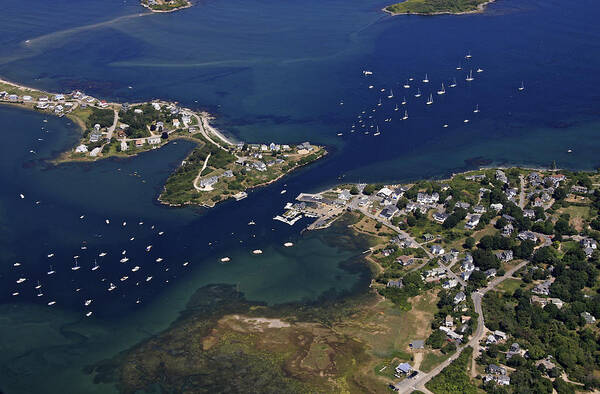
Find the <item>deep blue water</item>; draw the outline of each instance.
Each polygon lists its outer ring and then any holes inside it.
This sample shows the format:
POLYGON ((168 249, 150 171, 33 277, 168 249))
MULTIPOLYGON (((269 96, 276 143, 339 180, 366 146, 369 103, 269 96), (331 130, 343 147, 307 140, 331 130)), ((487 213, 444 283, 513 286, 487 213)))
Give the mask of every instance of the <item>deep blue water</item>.
POLYGON ((193 147, 183 141, 129 160, 108 160, 92 164, 49 165, 45 160, 74 145, 77 131, 69 121, 0 106, 0 184, 0 389, 9 392, 48 392, 48 383, 71 382, 60 392, 110 392, 114 388, 92 384, 79 366, 113 355, 170 324, 195 289, 209 283, 235 283, 250 299, 272 303, 311 299, 332 288, 344 292, 362 286, 358 274, 344 271, 337 265, 362 251, 342 250, 326 242, 322 234, 299 234, 302 222, 293 228, 270 219, 300 191, 314 191, 342 180, 362 181, 401 180, 442 176, 473 167, 475 157, 493 164, 547 166, 554 160, 561 167, 589 169, 600 166, 598 157, 599 103, 600 28, 594 20, 600 6, 591 0, 572 3, 532 0, 498 0, 481 15, 428 17, 412 16, 389 17, 379 11, 386 2, 357 0, 309 1, 203 1, 183 12, 150 16, 133 0, 39 1, 5 3, 0 17, 0 76, 17 82, 59 92, 80 89, 103 98, 130 102, 158 98, 176 100, 191 107, 208 109, 216 115, 218 126, 238 140, 292 143, 307 140, 329 146, 331 155, 271 186, 254 191, 245 201, 224 203, 209 211, 194 208, 174 209, 158 205, 155 199, 169 173, 193 147), (410 119, 401 121, 403 95, 410 119), (286 250, 280 245, 290 239, 298 246, 286 250), (232 256, 230 265, 218 264, 219 257, 232 256), (248 252, 257 247, 266 252, 258 258, 248 252), (468 84, 464 76, 473 68, 475 80, 468 84), (423 100, 432 92, 434 104, 428 107, 423 100), (378 125, 382 135, 375 137, 370 125, 378 125), (82 269, 71 270, 76 254, 82 269), (131 261, 119 263, 123 249, 131 261), (435 94, 444 81, 447 94, 435 94), (91 319, 82 317, 88 309, 95 313, 91 319), (95 301, 87 308, 82 304, 87 298, 95 301), (52 309, 45 304, 52 299, 58 302, 52 309), (90 271, 95 259, 102 268, 90 271), (21 276, 29 279, 21 285, 15 283, 21 276), (401 87, 411 77, 411 89, 401 87), (362 130, 357 116, 367 120, 362 130), (417 86, 424 96, 414 98, 417 86), (110 281, 118 288, 107 292, 110 281), (37 279, 43 286, 38 298, 37 279), (431 83, 421 82, 427 72, 431 83), (375 73, 363 77, 365 68, 375 73), (458 87, 448 87, 454 77, 458 87), (47 276, 51 264, 56 274, 47 276), (525 91, 516 90, 523 80, 525 91), (391 87, 395 98, 387 99, 391 87))

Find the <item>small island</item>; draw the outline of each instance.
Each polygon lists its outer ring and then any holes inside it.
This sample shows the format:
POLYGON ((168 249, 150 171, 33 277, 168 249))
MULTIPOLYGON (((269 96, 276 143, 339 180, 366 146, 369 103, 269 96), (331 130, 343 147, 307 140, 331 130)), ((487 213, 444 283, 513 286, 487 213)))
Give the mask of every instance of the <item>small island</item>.
POLYGON ((168 179, 159 199, 162 203, 173 206, 193 204, 211 207, 218 202, 231 198, 239 200, 247 196, 247 190, 274 182, 297 168, 323 157, 326 153, 325 148, 305 142, 294 145, 273 143, 251 144, 231 141, 210 124, 210 114, 183 107, 177 103, 158 100, 140 103, 111 103, 77 91, 66 94, 44 92, 9 82, 0 79, 0 102, 61 117, 66 116, 77 124, 82 131, 79 142, 75 148, 60 154, 55 163, 74 161, 91 161, 111 157, 128 157, 159 148, 176 139, 185 139, 193 142, 197 145, 168 179))
POLYGON ((393 15, 405 14, 426 15, 434 15, 451 14, 455 15, 482 12, 485 6, 495 0, 408 0, 385 7, 383 10, 393 15))
POLYGON ((153 12, 171 12, 191 7, 192 5, 191 0, 141 0, 141 5, 147 8, 153 12))

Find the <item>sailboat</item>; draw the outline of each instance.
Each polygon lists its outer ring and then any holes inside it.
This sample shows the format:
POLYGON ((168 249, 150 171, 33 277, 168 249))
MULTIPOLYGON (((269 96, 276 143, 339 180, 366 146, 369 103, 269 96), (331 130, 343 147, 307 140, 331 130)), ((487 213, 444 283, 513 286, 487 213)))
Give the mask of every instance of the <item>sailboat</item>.
POLYGON ((394 97, 393 92, 392 88, 391 90, 390 88, 390 92, 388 96, 386 96, 390 99, 394 97))
POLYGON ((402 105, 406 105, 407 102, 405 97, 403 97, 403 99, 401 103, 402 105))
POLYGON ((376 136, 380 135, 380 132, 378 126, 377 124, 376 131, 373 135, 376 136))
POLYGON ((42 286, 39 280, 37 282, 37 286, 36 284, 35 289, 40 289, 42 286))
POLYGON ((406 110, 405 111, 404 115, 402 119, 403 120, 407 120, 408 118, 408 114, 406 110))
POLYGON ((434 104, 433 103, 433 97, 431 93, 428 100, 426 103, 428 105, 434 104))
POLYGON ((437 91, 437 93, 438 95, 442 95, 446 93, 445 88, 443 82, 441 85, 441 90, 437 91))
POLYGON ((478 103, 473 111, 474 113, 478 113, 480 112, 479 110, 478 103))
POLYGON ((419 87, 418 90, 416 94, 415 93, 415 97, 417 97, 417 98, 421 96, 421 93, 419 87))
POLYGON ((109 292, 114 290, 115 288, 116 290, 116 286, 111 282, 109 287, 108 290, 109 292))
POLYGON ((426 74, 424 79, 421 81, 425 83, 429 83, 428 75, 426 74))
POLYGON ((519 91, 523 91, 525 89, 523 80, 521 84, 521 85, 518 89, 519 91))
POLYGON ((97 270, 99 267, 99 265, 98 265, 96 260, 95 259, 94 266, 90 269, 93 271, 97 270))
POLYGON ((49 275, 55 274, 55 269, 54 271, 51 265, 50 266, 50 270, 46 273, 49 275))
POLYGON ((75 260, 75 265, 72 267, 70 268, 74 271, 76 271, 80 269, 80 265, 79 267, 78 262, 79 261, 75 260))
POLYGON ((470 72, 466 79, 466 81, 470 81, 469 82, 474 80, 473 76, 472 75, 472 70, 470 70, 470 72))
POLYGON ((460 62, 459 63, 456 68, 456 70, 462 70, 462 66, 460 62))
POLYGON ((470 59, 472 57, 470 51, 469 51, 465 57, 465 58, 470 59))
POLYGON ((410 88, 410 83, 409 85, 408 79, 405 84, 402 86, 407 89, 410 88))
POLYGON ((452 88, 453 88, 457 86, 456 79, 457 78, 453 78, 453 82, 448 86, 452 88))
POLYGON ((399 109, 398 105, 397 103, 394 109, 394 111, 398 111, 399 109))
POLYGON ((382 105, 381 98, 380 98, 378 103, 377 106, 381 106, 382 105))

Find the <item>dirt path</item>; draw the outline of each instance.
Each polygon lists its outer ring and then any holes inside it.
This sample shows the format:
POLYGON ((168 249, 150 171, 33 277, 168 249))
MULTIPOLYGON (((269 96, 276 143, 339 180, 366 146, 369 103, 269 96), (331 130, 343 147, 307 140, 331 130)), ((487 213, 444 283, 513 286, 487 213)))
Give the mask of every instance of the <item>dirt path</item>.
POLYGON ((211 156, 211 154, 209 153, 204 162, 203 166, 200 170, 197 176, 194 180, 193 183, 194 188, 199 191, 204 191, 204 189, 198 186, 197 183, 199 180, 203 171, 204 171, 207 166, 208 161, 211 156))

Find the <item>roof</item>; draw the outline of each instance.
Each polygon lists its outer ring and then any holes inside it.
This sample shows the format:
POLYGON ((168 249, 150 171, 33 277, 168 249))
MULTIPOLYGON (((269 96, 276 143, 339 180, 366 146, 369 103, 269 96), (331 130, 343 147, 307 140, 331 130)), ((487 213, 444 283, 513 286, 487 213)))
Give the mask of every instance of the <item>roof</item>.
POLYGON ((407 363, 401 363, 396 367, 396 371, 400 371, 406 373, 412 371, 412 367, 407 363))
POLYGON ((410 342, 409 345, 412 349, 420 349, 424 348, 424 340, 414 340, 410 342))

